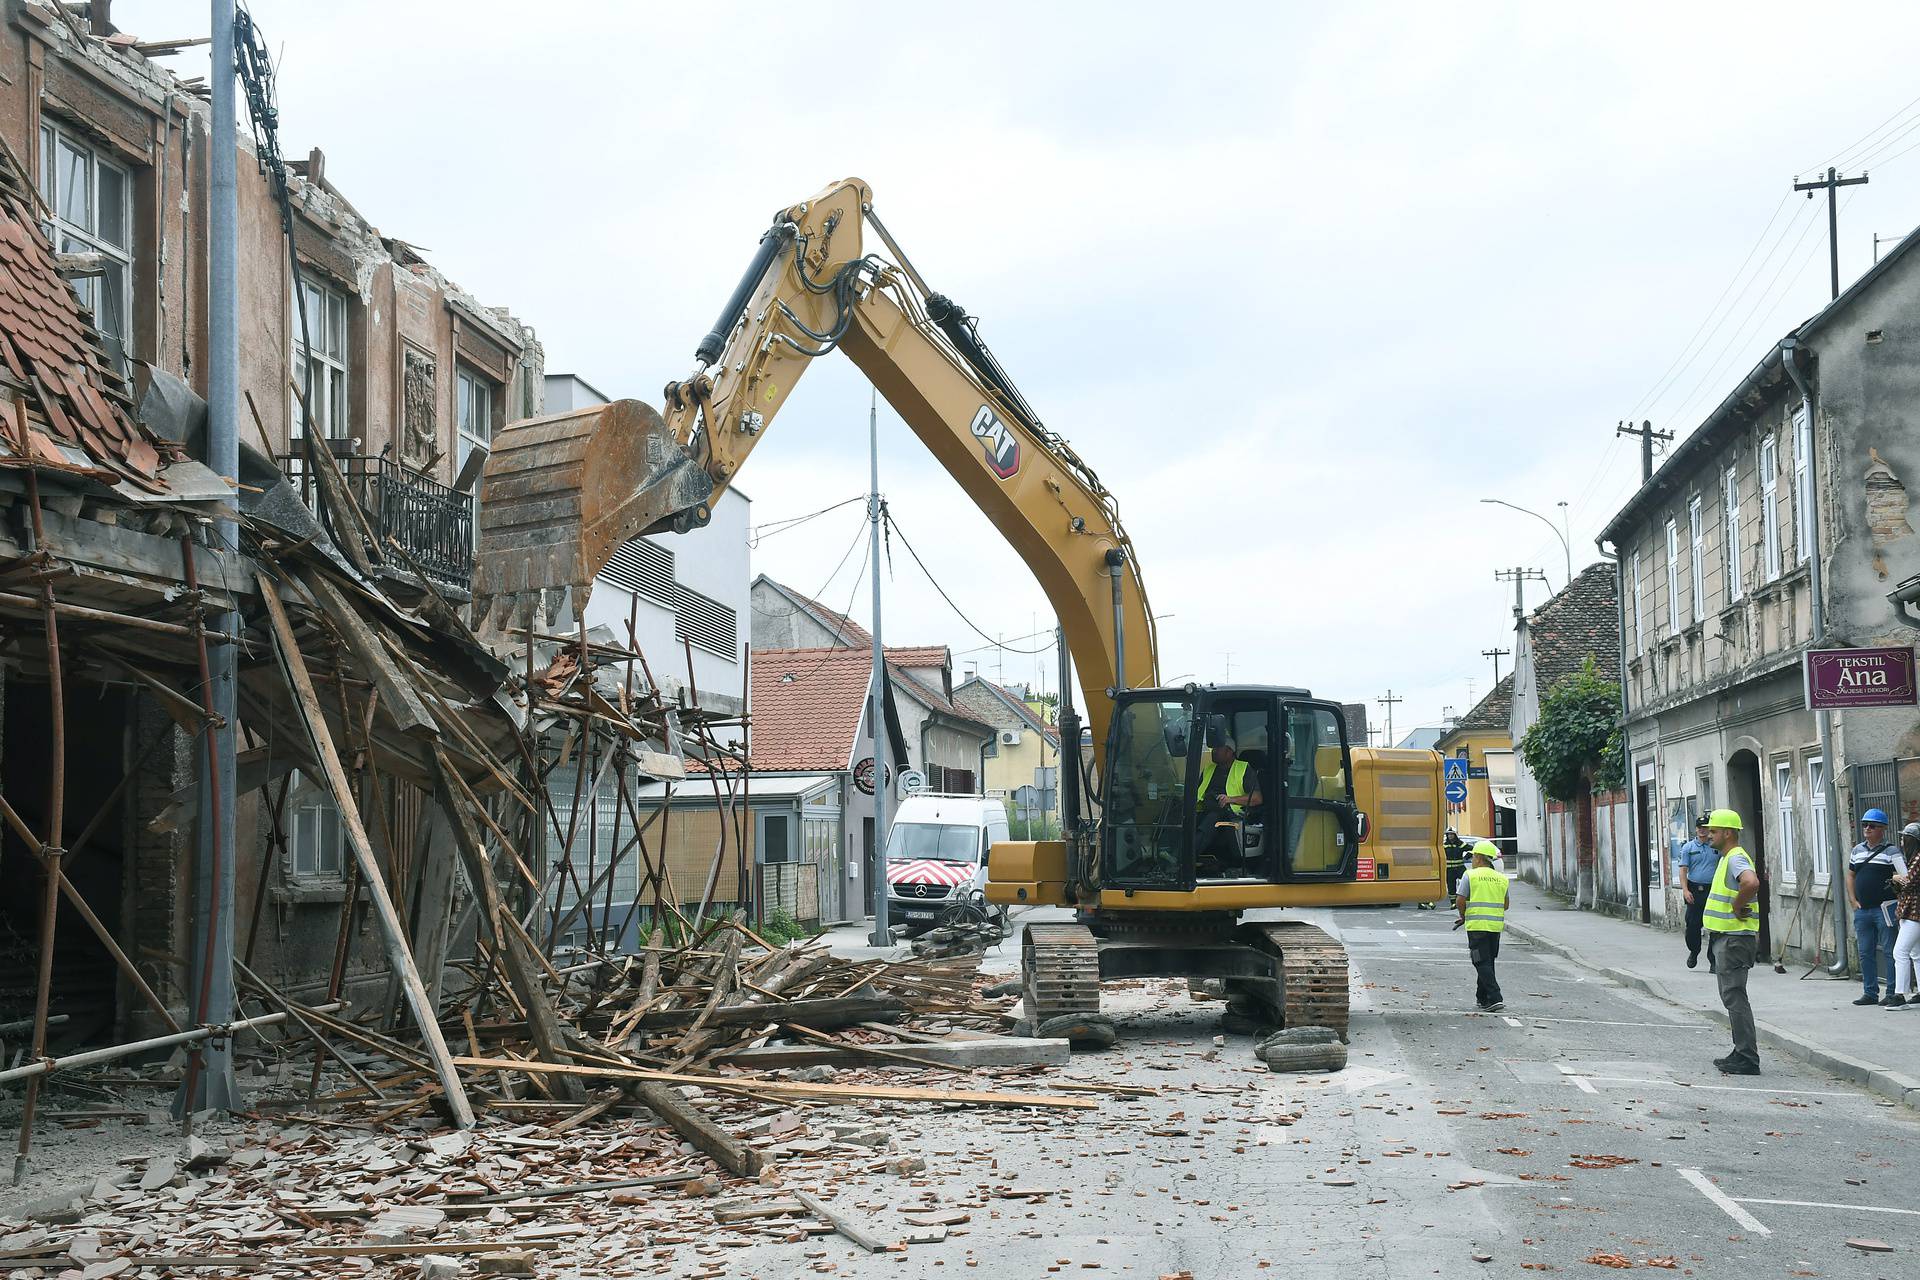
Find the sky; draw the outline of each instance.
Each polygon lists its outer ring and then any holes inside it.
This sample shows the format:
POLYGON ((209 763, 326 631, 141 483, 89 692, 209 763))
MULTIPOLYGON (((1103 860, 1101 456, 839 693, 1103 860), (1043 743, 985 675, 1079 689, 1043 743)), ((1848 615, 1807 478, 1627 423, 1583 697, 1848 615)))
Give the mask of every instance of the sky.
MULTIPOLYGON (((1685 436, 1782 334, 1828 299, 1826 205, 1790 188, 1830 163, 1872 179, 1840 196, 1842 286, 1920 218, 1919 86, 1911 70, 1920 6, 1744 4, 1002 4, 531 4, 254 0, 251 11, 278 57, 285 152, 325 149, 328 179, 386 234, 402 236, 488 305, 505 305, 540 334, 549 368, 657 405, 737 280, 771 214, 851 175, 871 183, 876 209, 931 287, 957 299, 1048 426, 1068 438, 1118 498, 1158 623, 1162 678, 1288 683, 1348 702, 1395 696, 1394 732, 1469 708, 1493 681, 1487 648, 1513 648, 1513 591, 1494 571, 1525 566, 1564 587, 1563 510, 1574 572, 1599 558, 1595 536, 1640 482, 1639 445, 1614 434, 1625 418, 1685 436)), ((896 523, 965 618, 897 548, 881 590, 889 642, 950 645, 957 669, 1055 686, 1046 600, 1017 558, 882 402, 880 482, 896 523)), ((858 502, 780 531, 764 530, 866 490, 868 385, 835 355, 810 370, 740 475, 760 527, 753 568, 865 619, 870 608, 858 502)), ((205 33, 205 2, 117 0, 115 22, 150 40, 205 33)), ((205 73, 205 56, 173 59, 181 74, 205 73)))

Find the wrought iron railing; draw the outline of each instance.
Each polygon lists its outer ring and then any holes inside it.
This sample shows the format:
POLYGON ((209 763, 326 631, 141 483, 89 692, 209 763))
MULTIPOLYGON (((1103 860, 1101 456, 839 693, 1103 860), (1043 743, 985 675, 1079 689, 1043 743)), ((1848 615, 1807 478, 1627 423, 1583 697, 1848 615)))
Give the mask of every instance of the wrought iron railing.
MULTIPOLYGON (((471 496, 382 456, 336 452, 335 459, 347 487, 363 509, 377 537, 396 540, 427 575, 464 588, 470 586, 474 564, 473 506, 471 496)), ((310 477, 308 460, 302 452, 278 455, 281 468, 308 505, 318 509, 317 478, 310 477)))

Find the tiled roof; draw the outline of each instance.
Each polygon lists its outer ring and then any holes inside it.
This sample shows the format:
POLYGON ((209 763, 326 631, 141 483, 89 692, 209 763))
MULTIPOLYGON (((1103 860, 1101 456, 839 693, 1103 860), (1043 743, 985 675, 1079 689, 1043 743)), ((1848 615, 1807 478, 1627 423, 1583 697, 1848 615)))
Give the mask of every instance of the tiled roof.
MULTIPOLYGON (((754 650, 751 674, 751 764, 761 770, 845 770, 860 722, 871 670, 871 651, 852 646, 754 650)), ((990 728, 966 710, 904 675, 889 649, 889 671, 896 698, 908 697, 952 720, 978 725, 984 734, 990 728)))
POLYGON ((951 660, 948 648, 943 645, 887 647, 886 654, 888 661, 898 666, 915 668, 932 667, 948 668, 951 660))
POLYGON ((177 447, 151 435, 133 419, 126 385, 101 347, 93 321, 70 285, 60 276, 51 245, 40 230, 33 188, 8 155, 0 155, 0 375, 9 379, 29 410, 24 420, 12 406, 4 406, 0 452, 20 456, 28 452, 52 468, 112 474, 98 477, 109 483, 123 479, 155 492, 165 491, 157 476, 162 463, 178 456, 177 447))
POLYGON ((843 770, 847 768, 871 674, 870 656, 865 650, 841 647, 755 651, 752 661, 750 759, 755 770, 843 770))
POLYGON ((1582 571, 1567 587, 1536 609, 1527 620, 1535 687, 1543 693, 1558 680, 1580 670, 1589 656, 1594 658, 1600 675, 1609 682, 1620 679, 1619 626, 1616 601, 1616 567, 1612 561, 1599 561, 1582 571))
POLYGON ((1495 730, 1505 733, 1509 727, 1514 678, 1510 671, 1478 703, 1456 722, 1452 731, 1495 730))
POLYGON ((1047 741, 1058 746, 1058 733, 1055 727, 1046 723, 1026 702, 1002 686, 978 676, 967 679, 955 693, 955 702, 966 708, 977 710, 981 716, 990 716, 994 707, 1000 708, 1005 718, 1041 733, 1047 741))

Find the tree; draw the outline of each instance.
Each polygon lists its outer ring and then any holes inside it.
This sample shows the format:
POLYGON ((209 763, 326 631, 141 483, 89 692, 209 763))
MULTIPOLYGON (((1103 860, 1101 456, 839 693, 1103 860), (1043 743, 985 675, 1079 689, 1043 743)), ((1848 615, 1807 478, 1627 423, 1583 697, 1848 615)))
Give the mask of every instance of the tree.
POLYGON ((1593 793, 1624 787, 1624 759, 1619 684, 1604 680, 1590 655, 1580 670, 1557 681, 1543 694, 1538 720, 1525 732, 1518 747, 1527 767, 1549 798, 1577 804, 1578 876, 1574 904, 1597 902, 1593 850, 1593 793))
POLYGON ((1539 717, 1523 736, 1519 747, 1528 768, 1549 798, 1571 802, 1597 790, 1611 790, 1624 785, 1623 775, 1619 684, 1604 680, 1590 655, 1581 670, 1556 681, 1543 695, 1539 717))

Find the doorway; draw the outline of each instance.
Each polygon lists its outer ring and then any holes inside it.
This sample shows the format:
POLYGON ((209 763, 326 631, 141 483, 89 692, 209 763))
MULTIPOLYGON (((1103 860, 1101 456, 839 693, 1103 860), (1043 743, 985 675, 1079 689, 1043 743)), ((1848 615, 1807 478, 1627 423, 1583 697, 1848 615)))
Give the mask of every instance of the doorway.
POLYGON ((1732 754, 1727 765, 1727 797, 1729 805, 1743 819, 1742 844, 1753 862, 1762 885, 1758 897, 1760 909, 1760 949, 1763 959, 1773 954, 1770 919, 1771 905, 1770 873, 1765 843, 1760 762, 1754 753, 1743 749, 1732 754))
POLYGON ((1650 763, 1640 765, 1635 791, 1636 850, 1638 861, 1638 877, 1640 888, 1640 906, 1642 923, 1651 921, 1651 891, 1660 863, 1654 852, 1655 838, 1655 795, 1654 766, 1650 763))

